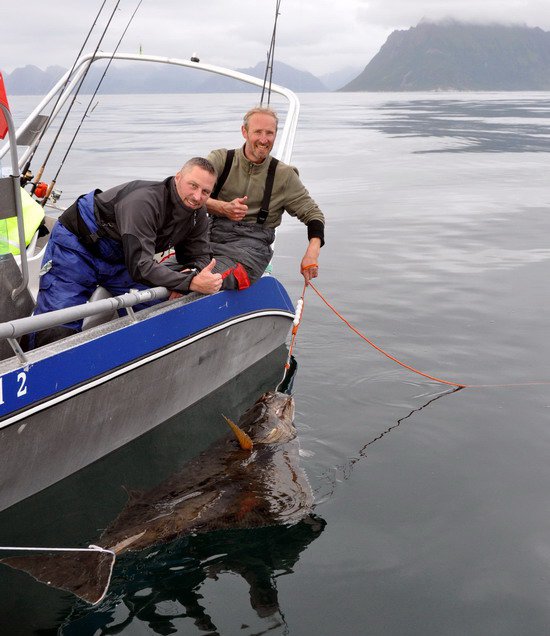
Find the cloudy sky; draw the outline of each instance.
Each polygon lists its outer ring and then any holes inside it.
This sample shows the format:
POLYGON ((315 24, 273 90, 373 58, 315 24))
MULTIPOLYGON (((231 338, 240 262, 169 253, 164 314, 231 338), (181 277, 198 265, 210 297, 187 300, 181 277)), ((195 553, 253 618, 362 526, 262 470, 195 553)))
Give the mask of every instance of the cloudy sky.
MULTIPOLYGON (((276 59, 319 76, 348 67, 363 69, 394 29, 408 29, 423 19, 434 20, 450 18, 479 22, 519 23, 550 30, 550 0, 281 0, 277 34, 276 59)), ((119 50, 138 53, 140 45, 147 54, 186 58, 196 51, 202 61, 234 68, 250 67, 265 59, 272 33, 276 0, 205 0, 201 2, 181 0, 143 0, 119 50)), ((99 10, 103 0, 51 0, 47 3, 29 0, 23 4, 3 2, 0 25, 1 71, 10 72, 16 67, 31 64, 44 68, 50 65, 70 66, 99 10)), ((121 0, 102 50, 112 50, 139 0, 121 0)), ((102 29, 117 0, 106 0, 102 29)))

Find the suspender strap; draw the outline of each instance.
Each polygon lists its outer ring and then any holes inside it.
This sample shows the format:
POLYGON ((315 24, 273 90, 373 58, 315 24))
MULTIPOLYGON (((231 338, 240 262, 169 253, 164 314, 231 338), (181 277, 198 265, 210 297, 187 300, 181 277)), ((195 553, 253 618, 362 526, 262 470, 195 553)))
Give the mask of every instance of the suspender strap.
POLYGON ((260 210, 257 217, 257 224, 264 224, 269 214, 269 208, 271 196, 272 193, 276 169, 279 162, 277 159, 272 157, 267 174, 263 198, 260 210))
POLYGON ((235 153, 235 149, 231 149, 227 151, 225 164, 222 172, 218 179, 212 192, 210 198, 217 199, 220 192, 229 174, 233 161, 235 153))
MULTIPOLYGON (((276 169, 279 162, 276 158, 272 157, 268 168, 262 204, 257 217, 257 224, 264 224, 269 213, 269 208, 273 187, 276 169)), ((212 198, 216 200, 228 176, 231 169, 235 153, 235 149, 229 149, 227 153, 224 167, 210 196, 212 198)))

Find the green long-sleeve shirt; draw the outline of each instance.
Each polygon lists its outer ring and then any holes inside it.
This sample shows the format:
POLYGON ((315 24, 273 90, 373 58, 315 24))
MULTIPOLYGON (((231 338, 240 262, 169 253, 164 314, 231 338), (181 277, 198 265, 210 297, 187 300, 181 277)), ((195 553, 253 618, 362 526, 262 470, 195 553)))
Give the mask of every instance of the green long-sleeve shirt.
MULTIPOLYGON (((284 211, 298 219, 308 226, 308 238, 319 237, 324 243, 324 229, 325 217, 302 183, 295 168, 280 161, 277 166, 269 209, 269 213, 264 225, 267 228, 275 228, 280 225, 284 211)), ((244 154, 242 147, 235 151, 234 159, 227 178, 218 196, 219 200, 230 201, 247 195, 248 212, 243 221, 255 223, 262 202, 269 163, 268 158, 259 165, 249 161, 244 154)), ((228 149, 219 149, 211 152, 208 157, 220 175, 223 170, 228 149)))

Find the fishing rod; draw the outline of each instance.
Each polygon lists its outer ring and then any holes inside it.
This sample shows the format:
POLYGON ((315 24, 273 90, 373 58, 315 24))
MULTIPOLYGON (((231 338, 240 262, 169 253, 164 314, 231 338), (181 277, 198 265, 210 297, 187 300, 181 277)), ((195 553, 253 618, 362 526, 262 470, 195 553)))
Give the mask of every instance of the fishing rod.
MULTIPOLYGON (((65 123, 86 78, 94 58, 97 53, 118 8, 121 0, 117 0, 114 8, 103 31, 94 51, 93 56, 88 65, 82 77, 79 82, 72 99, 56 134, 51 144, 43 163, 43 167, 45 167, 58 140, 61 132, 64 127, 65 123)), ((44 197, 40 202, 43 207, 48 199, 55 184, 55 180, 50 183, 50 184, 44 197)))
POLYGON ((277 0, 276 5, 276 9, 273 30, 270 46, 267 55, 267 59, 266 68, 262 90, 260 105, 263 105, 268 75, 269 75, 269 83, 267 99, 267 106, 270 102, 273 69, 274 53, 275 47, 277 23, 278 19, 281 0, 277 0))
POLYGON ((139 0, 139 1, 126 26, 108 62, 85 111, 64 155, 56 174, 55 175, 41 204, 44 206, 54 186, 77 136, 87 116, 91 106, 107 72, 122 41, 140 6, 143 0, 139 0))
MULTIPOLYGON (((52 119, 54 113, 75 69, 77 63, 89 39, 106 4, 107 0, 104 0, 87 35, 76 57, 64 83, 61 88, 51 111, 45 122, 27 162, 22 172, 24 183, 33 179, 32 174, 28 175, 34 155, 46 132, 52 119)), ((41 166, 39 170, 32 186, 31 194, 33 195, 45 169, 47 158, 41 166)))

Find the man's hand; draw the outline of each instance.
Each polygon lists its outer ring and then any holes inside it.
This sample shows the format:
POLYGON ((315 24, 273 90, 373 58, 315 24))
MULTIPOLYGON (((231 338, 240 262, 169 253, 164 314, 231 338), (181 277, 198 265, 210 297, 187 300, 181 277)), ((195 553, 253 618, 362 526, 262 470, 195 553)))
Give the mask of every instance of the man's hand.
POLYGON ((318 265, 321 243, 320 239, 316 238, 311 238, 308 248, 301 262, 301 272, 304 277, 306 283, 318 276, 319 270, 318 265))
POLYGON ((231 201, 222 201, 215 199, 208 199, 207 204, 206 202, 208 213, 219 216, 224 216, 233 221, 241 221, 245 216, 248 210, 248 207, 246 203, 248 196, 237 198, 231 201))
POLYGON ((245 197, 235 199, 229 202, 224 202, 223 209, 224 215, 228 218, 233 221, 241 221, 245 216, 248 210, 248 206, 246 204, 247 196, 243 196, 245 197))
POLYGON ((218 273, 211 273, 216 264, 216 260, 212 259, 208 265, 196 275, 192 279, 189 286, 189 290, 207 294, 217 293, 220 289, 222 284, 222 276, 218 273))

